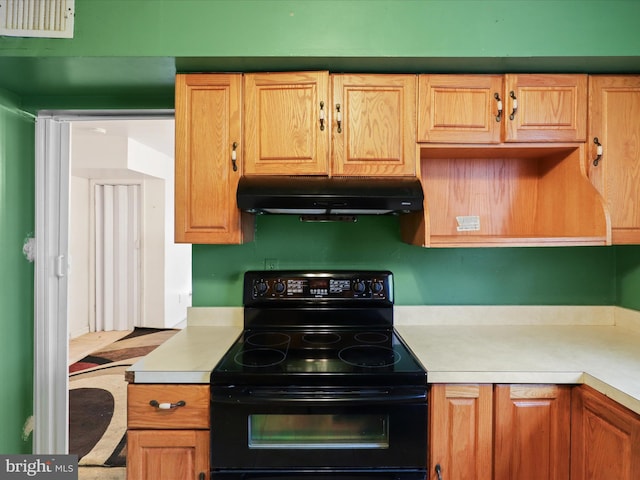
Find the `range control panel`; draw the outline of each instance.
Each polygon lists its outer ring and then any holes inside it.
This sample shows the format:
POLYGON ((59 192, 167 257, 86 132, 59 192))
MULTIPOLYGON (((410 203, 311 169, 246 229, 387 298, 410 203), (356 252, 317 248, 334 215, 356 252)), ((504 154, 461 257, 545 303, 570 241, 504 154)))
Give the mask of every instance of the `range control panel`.
POLYGON ((291 271, 277 271, 251 271, 245 273, 244 294, 245 304, 258 300, 277 299, 285 300, 289 299, 313 301, 317 299, 321 300, 358 299, 393 301, 393 285, 391 272, 385 271, 321 271, 313 272, 291 271))

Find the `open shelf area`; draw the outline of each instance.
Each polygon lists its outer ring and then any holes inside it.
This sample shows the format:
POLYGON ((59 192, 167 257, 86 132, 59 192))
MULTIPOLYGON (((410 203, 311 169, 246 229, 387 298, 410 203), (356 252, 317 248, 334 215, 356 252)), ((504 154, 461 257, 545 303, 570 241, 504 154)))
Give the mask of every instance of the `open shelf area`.
POLYGON ((403 219, 403 237, 406 242, 429 247, 494 246, 610 245, 609 215, 603 199, 585 175, 584 144, 551 144, 488 145, 453 145, 431 144, 419 146, 420 174, 425 196, 425 212, 403 219))

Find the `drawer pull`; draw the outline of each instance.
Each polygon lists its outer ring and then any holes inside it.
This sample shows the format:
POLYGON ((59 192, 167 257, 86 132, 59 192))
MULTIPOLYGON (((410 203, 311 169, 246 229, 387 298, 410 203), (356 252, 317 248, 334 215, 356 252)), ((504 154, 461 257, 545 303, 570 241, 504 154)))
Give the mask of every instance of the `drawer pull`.
POLYGON ((162 409, 166 410, 181 407, 186 405, 186 402, 182 400, 175 403, 160 403, 156 400, 151 400, 149 403, 150 405, 159 409, 162 409))

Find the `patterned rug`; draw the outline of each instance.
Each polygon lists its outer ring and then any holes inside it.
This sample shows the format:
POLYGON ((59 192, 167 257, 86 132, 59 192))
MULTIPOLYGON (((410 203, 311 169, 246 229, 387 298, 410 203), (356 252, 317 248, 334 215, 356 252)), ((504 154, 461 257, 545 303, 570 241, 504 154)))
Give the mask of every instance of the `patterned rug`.
POLYGON ((69 453, 78 455, 80 466, 122 467, 126 466, 126 391, 125 370, 179 331, 174 329, 135 328, 132 333, 71 365, 69 371, 69 453))

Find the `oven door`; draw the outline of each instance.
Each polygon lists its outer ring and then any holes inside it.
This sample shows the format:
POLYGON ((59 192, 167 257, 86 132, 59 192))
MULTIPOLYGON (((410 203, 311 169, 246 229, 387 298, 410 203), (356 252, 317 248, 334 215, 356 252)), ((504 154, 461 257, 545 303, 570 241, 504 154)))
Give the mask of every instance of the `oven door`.
MULTIPOLYGON (((403 472, 414 475, 405 478, 424 478, 427 459, 427 410, 426 387, 352 388, 336 387, 289 387, 285 388, 269 387, 212 386, 211 437, 211 463, 213 472, 263 472, 255 478, 269 478, 266 471, 281 470, 304 472, 314 479, 324 472, 336 475, 374 470, 381 474, 388 472, 384 478, 399 479, 395 472, 403 472)), ((372 478, 370 471, 365 478, 372 478)))

